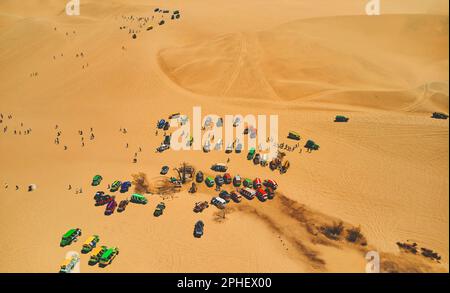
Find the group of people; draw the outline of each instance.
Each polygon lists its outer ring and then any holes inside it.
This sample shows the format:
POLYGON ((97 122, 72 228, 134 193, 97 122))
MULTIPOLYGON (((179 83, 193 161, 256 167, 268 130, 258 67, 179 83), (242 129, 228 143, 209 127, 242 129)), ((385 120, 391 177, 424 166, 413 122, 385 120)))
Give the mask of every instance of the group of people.
MULTIPOLYGON (((289 145, 284 143, 280 143, 279 145, 278 143, 278 149, 283 150, 285 150, 291 152, 295 151, 295 150, 301 146, 299 145, 301 144, 297 143, 293 146, 289 146, 289 145)), ((300 151, 301 154, 302 150, 300 147, 300 151)))
MULTIPOLYGON (((83 192, 82 187, 77 188, 75 190, 75 194, 82 194, 83 192)), ((69 183, 68 190, 72 190, 72 187, 69 183)))
MULTIPOLYGON (((137 153, 136 151, 134 154, 134 156, 132 160, 133 163, 137 163, 138 159, 138 153, 141 153, 142 151, 142 147, 138 147, 137 153)), ((127 128, 120 128, 119 130, 121 133, 126 135, 128 132, 127 128)), ((128 141, 125 145, 125 148, 128 149, 130 147, 128 141)))
MULTIPOLYGON (((80 139, 81 147, 85 146, 88 140, 92 141, 96 138, 93 127, 90 127, 88 131, 81 129, 78 130, 77 133, 80 139)), ((56 145, 60 145, 62 142, 63 132, 60 125, 56 124, 54 128, 55 132, 56 132, 54 142, 56 145)), ((32 130, 31 128, 23 129, 25 123, 20 123, 21 130, 14 130, 14 134, 30 134, 32 130)), ((13 114, 5 115, 2 113, 0 113, 0 124, 4 124, 7 119, 9 120, 13 119, 13 114)), ((69 190, 74 190, 76 194, 82 194, 84 190, 80 187, 74 188, 70 183, 67 188, 69 190)), ((144 150, 139 146, 134 153, 133 162, 137 164, 138 155, 144 150)), ((120 132, 123 134, 127 134, 129 129, 125 128, 120 128, 120 132)), ((4 183, 4 189, 8 190, 11 188, 9 183, 4 183)), ((22 189, 19 185, 15 185, 13 188, 17 191, 22 189)), ((28 192, 33 190, 36 188, 30 188, 30 186, 35 186, 34 184, 28 186, 28 192)), ((68 150, 68 146, 64 144, 64 150, 68 150)), ((5 133, 8 129, 8 126, 5 126, 4 131, 5 133)), ((129 144, 127 143, 125 148, 129 148, 129 144)))
MULTIPOLYGON (((14 129, 13 134, 16 135, 23 135, 21 134, 27 135, 31 133, 32 131, 32 129, 30 128, 24 129, 24 122, 20 123, 20 130, 14 129)), ((3 124, 4 120, 4 117, 2 113, 0 113, 0 124, 3 124)), ((3 133, 7 133, 8 129, 9 129, 7 124, 3 128, 3 133)), ((14 117, 10 114, 6 117, 8 120, 12 120, 13 118, 14 117)))
MULTIPOLYGON (((85 54, 82 52, 78 53, 77 52, 75 56, 76 58, 81 57, 81 58, 85 57, 85 54)), ((85 62, 87 63, 82 64, 82 69, 89 67, 89 63, 85 62)), ((74 29, 72 32, 73 35, 76 35, 76 31, 74 29)), ((55 55, 53 55, 53 60, 56 60, 57 56, 55 55)), ((68 36, 69 36, 70 33, 69 32, 65 32, 65 35, 68 36)), ((62 53, 59 55, 62 57, 65 55, 62 53)), ((57 29, 58 28, 54 27, 54 31, 57 31, 57 29)))
MULTIPOLYGON (((58 145, 60 144, 60 138, 62 134, 62 132, 59 128, 59 125, 55 125, 55 130, 57 130, 56 135, 56 137, 54 141, 55 144, 58 145)), ((83 130, 78 130, 78 133, 81 137, 81 147, 85 147, 85 141, 84 134, 83 130)), ((89 134, 89 138, 91 141, 95 139, 95 136, 93 128, 91 126, 89 134)), ((64 150, 68 150, 68 146, 66 144, 64 147, 64 150)))
MULTIPOLYGON (((29 192, 36 190, 37 187, 36 184, 31 184, 25 189, 29 192)), ((81 187, 77 188, 75 188, 75 194, 79 194, 83 193, 83 191, 81 187)), ((4 183, 4 188, 6 191, 9 190, 9 185, 8 183, 4 183)), ((14 188, 15 191, 19 191, 20 190, 20 186, 19 185, 15 185, 14 188)), ((68 188, 69 191, 73 189, 71 183, 70 185, 69 183, 68 188)))
MULTIPOLYGON (((72 34, 75 35, 76 33, 75 29, 74 31, 73 29, 72 34)), ((68 36, 69 36, 69 32, 66 32, 65 35, 68 36)), ((54 29, 56 32, 56 27, 54 29)))
MULTIPOLYGON (((77 53, 75 57, 78 58, 80 57, 81 58, 85 57, 84 53, 82 52, 78 53, 77 53)), ((89 67, 89 63, 86 62, 86 63, 82 65, 82 69, 84 69, 88 67, 89 67)))
MULTIPOLYGON (((128 29, 128 34, 131 35, 133 39, 136 39, 138 34, 147 26, 146 30, 149 31, 153 29, 153 25, 150 24, 156 19, 154 13, 150 18, 149 16, 143 17, 139 17, 131 15, 129 16, 122 15, 122 20, 126 21, 128 25, 123 25, 118 28, 122 30, 128 29)), ((153 11, 159 15, 160 15, 160 20, 158 21, 158 25, 162 25, 165 24, 164 15, 170 13, 170 10, 164 10, 157 8, 153 11)), ((178 10, 174 10, 171 18, 172 20, 180 18, 180 14, 178 10)))
MULTIPOLYGON (((128 34, 132 36, 133 40, 134 39, 136 38, 138 33, 140 33, 142 28, 147 24, 150 19, 149 17, 136 17, 132 15, 128 16, 122 15, 122 19, 128 23, 134 23, 132 22, 137 21, 137 27, 139 28, 132 28, 126 25, 122 26, 120 26, 120 30, 124 30, 128 28, 128 34)), ((153 21, 154 16, 151 18, 153 21)))
MULTIPOLYGON (((30 192, 36 190, 37 187, 36 184, 30 184, 27 189, 29 193, 30 192)), ((9 189, 9 185, 10 184, 6 183, 4 185, 5 190, 8 190, 9 189)), ((19 191, 20 187, 19 185, 15 185, 15 191, 19 191)))
POLYGON ((133 163, 137 163, 138 152, 139 153, 143 152, 142 151, 142 148, 140 147, 139 147, 137 152, 134 153, 133 163))
MULTIPOLYGON (((59 55, 62 57, 65 55, 62 53, 59 55)), ((53 59, 56 60, 56 55, 55 56, 54 54, 53 59)))
MULTIPOLYGON (((6 182, 4 185, 5 190, 8 190, 9 186, 8 182, 7 184, 6 182)), ((15 185, 15 189, 17 192, 20 188, 19 185, 15 185)))

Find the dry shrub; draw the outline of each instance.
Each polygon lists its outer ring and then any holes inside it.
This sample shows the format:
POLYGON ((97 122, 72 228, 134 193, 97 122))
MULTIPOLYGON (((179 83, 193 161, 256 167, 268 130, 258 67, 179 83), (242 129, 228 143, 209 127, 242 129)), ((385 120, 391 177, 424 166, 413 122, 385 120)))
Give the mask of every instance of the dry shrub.
POLYGON ((326 225, 321 227, 321 230, 324 235, 329 238, 335 240, 339 240, 342 233, 344 229, 344 226, 342 221, 341 221, 337 223, 335 222, 334 221, 332 225, 326 225))
POLYGON ((366 246, 367 244, 366 238, 365 238, 361 232, 361 228, 359 227, 353 227, 349 229, 347 229, 347 233, 346 240, 349 242, 358 244, 356 243, 358 243, 362 245, 362 246, 366 246))
POLYGON ((145 194, 150 192, 149 187, 150 189, 150 185, 149 182, 145 173, 141 172, 140 173, 132 175, 133 179, 133 184, 135 187, 135 192, 139 194, 145 194))

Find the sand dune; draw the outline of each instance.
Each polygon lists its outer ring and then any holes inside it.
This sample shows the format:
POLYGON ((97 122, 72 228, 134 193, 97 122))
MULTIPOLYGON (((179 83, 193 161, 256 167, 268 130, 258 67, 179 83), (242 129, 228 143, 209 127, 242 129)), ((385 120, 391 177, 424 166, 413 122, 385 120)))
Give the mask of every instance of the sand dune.
POLYGON ((318 94, 311 97, 307 98, 308 102, 314 102, 338 105, 345 105, 348 107, 354 107, 362 109, 383 110, 424 113, 430 113, 436 111, 446 112, 448 108, 448 103, 449 99, 448 92, 448 82, 437 82, 424 85, 412 90, 387 90, 367 91, 361 90, 337 92, 318 94))
POLYGON ((324 18, 291 22, 272 29, 254 34, 231 34, 198 44, 179 48, 170 48, 160 52, 160 63, 169 76, 179 85, 199 94, 223 97, 244 97, 264 99, 298 100, 313 99, 322 95, 339 93, 343 95, 352 91, 369 91, 410 90, 430 82, 445 82, 448 78, 448 61, 446 57, 447 52, 448 18, 443 16, 425 15, 391 15, 371 18, 359 16, 324 18), (413 70, 418 66, 424 70, 413 70))
MULTIPOLYGON (((365 272, 365 251, 372 249, 381 252, 383 271, 421 272, 448 271, 449 223, 448 121, 430 119, 431 112, 449 112, 448 1, 400 0, 385 2, 381 17, 364 16, 364 0, 334 1, 324 0, 268 1, 248 0, 150 1, 146 0, 82 1, 80 17, 68 17, 64 15, 65 0, 29 1, 2 0, 0 7, 0 111, 5 116, 0 125, 0 224, 1 272, 55 272, 67 251, 81 249, 81 242, 64 249, 58 246, 61 235, 69 228, 80 227, 85 235, 100 234, 102 245, 118 246, 122 254, 106 269, 87 266, 87 255, 81 255, 83 272, 365 272), (193 106, 202 106, 202 114, 278 114, 280 142, 293 145, 286 137, 292 129, 302 136, 301 145, 311 138, 322 146, 316 153, 286 152, 292 168, 284 175, 252 164, 241 154, 166 151, 160 154, 154 153, 162 138, 162 131, 155 135, 155 122, 175 111, 191 115, 193 106), (132 174, 144 173, 156 179, 162 166, 176 167, 185 160, 206 173, 214 162, 225 162, 229 158, 229 172, 251 177, 272 178, 279 182, 279 196, 268 202, 251 201, 230 205, 224 218, 213 206, 198 215, 191 210, 195 202, 210 199, 217 192, 202 186, 196 195, 189 194, 186 189, 171 196, 149 195, 148 206, 130 205, 124 213, 105 217, 103 208, 94 206, 92 196, 99 189, 104 189, 114 180, 132 180, 132 174), (323 236, 319 227, 341 221, 347 227, 360 227, 368 246, 355 245, 342 238, 336 242, 323 236), (442 256, 441 263, 400 251, 396 243, 409 240, 436 251, 442 256), (148 17, 153 25, 164 18, 165 24, 149 30, 135 22, 125 20, 127 16, 148 17), (182 18, 176 22, 153 12, 155 7, 181 10, 182 18), (192 238, 193 225, 198 220, 205 221, 206 233, 202 239, 192 238), (163 217, 151 216, 155 207, 161 200, 168 206, 163 217), (99 172, 105 179, 99 188, 90 187, 90 179, 99 172), (350 116, 349 124, 335 124, 332 119, 339 114, 350 116), (35 191, 27 193, 26 188, 31 183, 38 185, 35 191), (134 40, 129 29, 140 31, 134 40), (96 137, 89 140, 91 126, 96 137), (54 143, 59 130, 60 143, 54 143)), ((131 195, 117 194, 119 201, 131 195)))

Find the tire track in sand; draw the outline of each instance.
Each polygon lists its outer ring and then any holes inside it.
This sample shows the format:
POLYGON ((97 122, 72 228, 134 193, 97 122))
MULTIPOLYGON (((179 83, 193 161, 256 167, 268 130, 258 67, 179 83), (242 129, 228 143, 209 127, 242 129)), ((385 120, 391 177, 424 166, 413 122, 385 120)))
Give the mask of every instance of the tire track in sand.
POLYGON ((242 70, 244 63, 244 59, 247 54, 248 54, 247 43, 245 37, 243 33, 239 33, 238 38, 239 36, 240 44, 240 48, 238 56, 238 59, 230 76, 230 78, 227 84, 223 89, 221 92, 220 96, 225 96, 231 88, 234 83, 242 70))

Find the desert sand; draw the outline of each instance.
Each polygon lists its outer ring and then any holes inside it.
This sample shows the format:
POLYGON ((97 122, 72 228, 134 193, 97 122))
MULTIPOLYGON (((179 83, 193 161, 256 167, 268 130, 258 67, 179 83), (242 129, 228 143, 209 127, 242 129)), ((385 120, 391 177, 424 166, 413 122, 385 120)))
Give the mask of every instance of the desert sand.
MULTIPOLYGON (((205 1, 81 0, 80 16, 66 16, 64 0, 2 0, 0 4, 0 137, 0 272, 57 272, 66 252, 79 249, 88 235, 99 234, 101 245, 120 247, 120 255, 106 269, 87 265, 88 255, 81 255, 81 272, 365 272, 365 253, 373 249, 381 254, 381 271, 420 272, 449 272, 449 121, 430 119, 432 112, 449 112, 448 1, 399 0, 382 2, 381 16, 366 16, 364 0, 205 1), (154 152, 162 139, 162 133, 155 135, 155 122, 175 112, 191 115, 193 106, 202 106, 202 114, 278 114, 280 142, 296 144, 285 137, 292 129, 302 136, 301 145, 309 138, 320 144, 320 150, 310 153, 289 152, 290 170, 282 175, 246 161, 245 153, 228 155, 223 152, 177 151, 154 152), (192 211, 195 202, 210 199, 216 192, 203 186, 194 196, 185 189, 170 196, 150 195, 147 206, 129 205, 124 213, 104 216, 104 207, 95 207, 92 196, 114 180, 132 180, 132 175, 143 171, 150 181, 159 176, 161 165, 175 167, 186 161, 205 173, 215 162, 225 162, 229 158, 229 173, 277 180, 280 192, 273 200, 263 203, 256 200, 229 205, 224 215, 212 206, 199 215, 192 211), (341 221, 348 227, 359 227, 368 245, 348 243, 345 239, 331 240, 320 233, 320 227, 341 221), (443 257, 439 262, 399 250, 396 243, 408 241, 438 252, 443 257), (77 227, 83 230, 81 241, 64 248, 59 247, 60 237, 66 230, 77 227), (205 234, 200 240, 191 236, 196 220, 205 221, 205 234), (155 8, 181 11, 181 19, 153 12, 155 8), (153 218, 153 209, 162 200, 167 206, 163 217, 153 218), (104 180, 99 188, 89 186, 94 174, 101 174, 104 180), (349 123, 335 124, 333 118, 341 114, 350 117, 349 123), (27 193, 28 184, 36 184, 37 190, 27 193), (158 25, 163 16, 166 23, 158 25)), ((116 195, 120 201, 130 195, 116 195)))

